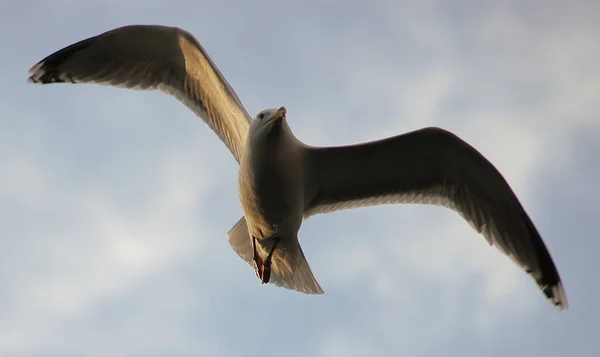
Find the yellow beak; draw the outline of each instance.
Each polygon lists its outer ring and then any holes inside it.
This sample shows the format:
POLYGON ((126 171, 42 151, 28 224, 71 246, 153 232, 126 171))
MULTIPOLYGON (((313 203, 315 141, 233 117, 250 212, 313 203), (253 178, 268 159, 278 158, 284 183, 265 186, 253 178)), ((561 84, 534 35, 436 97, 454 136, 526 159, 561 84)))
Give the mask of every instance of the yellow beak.
POLYGON ((279 120, 285 118, 286 112, 286 111, 285 107, 280 107, 274 115, 273 118, 273 120, 279 120))

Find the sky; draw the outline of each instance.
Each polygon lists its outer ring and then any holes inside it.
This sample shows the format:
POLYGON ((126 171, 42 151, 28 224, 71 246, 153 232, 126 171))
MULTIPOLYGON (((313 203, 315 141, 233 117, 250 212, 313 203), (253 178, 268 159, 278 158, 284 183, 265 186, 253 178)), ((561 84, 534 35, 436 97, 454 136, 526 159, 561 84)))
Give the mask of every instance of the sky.
POLYGON ((592 0, 558 1, 371 1, 282 1, 65 0, 0 1, 0 42, 3 47, 0 88, 0 357, 193 356, 538 356, 597 355, 599 243, 597 231, 600 140, 600 41, 600 2, 592 0), (286 106, 291 129, 305 144, 342 145, 377 139, 428 126, 438 126, 453 132, 483 153, 507 179, 540 232, 562 276, 570 306, 561 313, 545 300, 533 280, 474 231, 458 214, 444 208, 419 205, 392 205, 357 209, 316 216, 304 222, 298 237, 325 295, 310 296, 260 283, 253 271, 229 246, 224 235, 242 215, 237 196, 237 164, 226 148, 201 120, 176 100, 159 92, 143 92, 93 85, 27 85, 27 70, 48 54, 77 41, 125 24, 175 25, 195 34, 252 115, 266 108, 286 106))

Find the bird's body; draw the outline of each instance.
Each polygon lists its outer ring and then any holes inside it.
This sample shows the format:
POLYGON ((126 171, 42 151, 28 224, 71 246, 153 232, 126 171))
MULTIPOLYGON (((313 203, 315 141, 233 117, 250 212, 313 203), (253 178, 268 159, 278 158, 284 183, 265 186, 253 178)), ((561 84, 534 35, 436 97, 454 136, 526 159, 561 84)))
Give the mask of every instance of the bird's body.
MULTIPOLYGON (((249 253, 249 244, 254 238, 257 254, 261 257, 267 257, 277 242, 277 250, 273 252, 274 282, 282 284, 293 276, 307 280, 294 286, 306 292, 321 293, 322 291, 306 262, 298 241, 298 235, 303 219, 305 204, 305 174, 303 156, 305 146, 293 134, 284 119, 285 108, 278 110, 267 110, 262 112, 256 120, 251 123, 238 174, 238 192, 248 231, 241 230, 238 236, 230 234, 230 242, 237 240, 245 254, 249 253), (296 274, 298 264, 304 264, 305 275, 296 274)), ((265 279, 257 273, 264 282, 269 282, 270 275, 265 279)))
POLYGON ((445 206, 457 212, 492 244, 496 246, 532 276, 547 297, 559 308, 567 308, 566 295, 557 270, 538 232, 507 182, 491 163, 471 146, 453 134, 440 128, 426 128, 376 141, 348 146, 330 147, 313 147, 305 144, 295 137, 287 122, 285 108, 264 110, 252 121, 235 93, 196 39, 187 32, 178 28, 148 25, 122 27, 71 45, 47 57, 31 69, 29 81, 43 84, 61 82, 106 84, 134 89, 158 89, 175 96, 204 120, 223 141, 239 164, 238 190, 243 216, 226 235, 236 254, 253 266, 261 281, 307 293, 319 294, 323 291, 313 274, 298 241, 298 233, 303 221, 313 215, 362 206, 396 203, 419 203, 445 206))
MULTIPOLYGON (((298 231, 302 222, 304 207, 303 201, 304 183, 301 152, 302 148, 293 136, 289 130, 281 130, 279 134, 270 136, 265 132, 261 132, 252 123, 249 132, 257 131, 257 135, 249 135, 240 165, 238 177, 238 192, 243 211, 247 221, 250 233, 257 238, 265 238, 276 234, 281 235, 295 235, 298 231)), ((285 124, 272 123, 271 125, 281 125, 285 124)))

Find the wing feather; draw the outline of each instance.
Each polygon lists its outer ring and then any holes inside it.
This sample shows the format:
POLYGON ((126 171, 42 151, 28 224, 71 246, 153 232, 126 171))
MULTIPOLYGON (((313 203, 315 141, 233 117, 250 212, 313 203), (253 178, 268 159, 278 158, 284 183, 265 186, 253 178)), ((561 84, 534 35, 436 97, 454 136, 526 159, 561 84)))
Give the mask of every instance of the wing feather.
POLYGON ((307 176, 305 218, 317 214, 364 206, 398 203, 414 203, 440 205, 458 212, 473 228, 484 236, 490 244, 496 246, 532 276, 549 299, 559 308, 567 308, 566 295, 557 270, 543 241, 535 227, 507 182, 493 165, 472 147, 450 132, 437 128, 426 128, 402 135, 368 143, 350 146, 318 148, 308 147, 306 163, 307 176))
POLYGON ((81 41, 66 47, 48 56, 30 69, 29 82, 42 84, 55 83, 94 83, 139 90, 160 90, 175 97, 203 119, 227 146, 235 158, 239 162, 249 126, 250 118, 238 97, 198 41, 187 31, 174 27, 151 25, 132 25, 118 28, 81 41))

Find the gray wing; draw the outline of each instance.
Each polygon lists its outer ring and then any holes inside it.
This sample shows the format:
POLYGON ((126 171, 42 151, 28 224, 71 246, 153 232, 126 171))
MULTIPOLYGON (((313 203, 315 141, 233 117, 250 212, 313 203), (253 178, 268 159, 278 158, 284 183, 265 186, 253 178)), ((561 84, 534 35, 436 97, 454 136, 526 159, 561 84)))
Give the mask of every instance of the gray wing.
POLYGON ((427 128, 382 140, 353 146, 322 148, 308 148, 306 164, 308 172, 306 218, 316 214, 362 206, 397 203, 419 203, 445 206, 457 212, 491 243, 510 257, 533 277, 544 293, 560 310, 567 307, 566 295, 557 270, 547 249, 535 227, 507 182, 491 163, 472 147, 451 133, 439 128, 427 128))
POLYGON ((29 82, 42 84, 66 82, 75 83, 95 83, 142 90, 160 90, 174 96, 202 118, 227 146, 238 162, 243 149, 250 118, 237 96, 200 44, 191 34, 178 28, 154 25, 132 25, 118 28, 73 44, 50 55, 31 68, 29 82))

